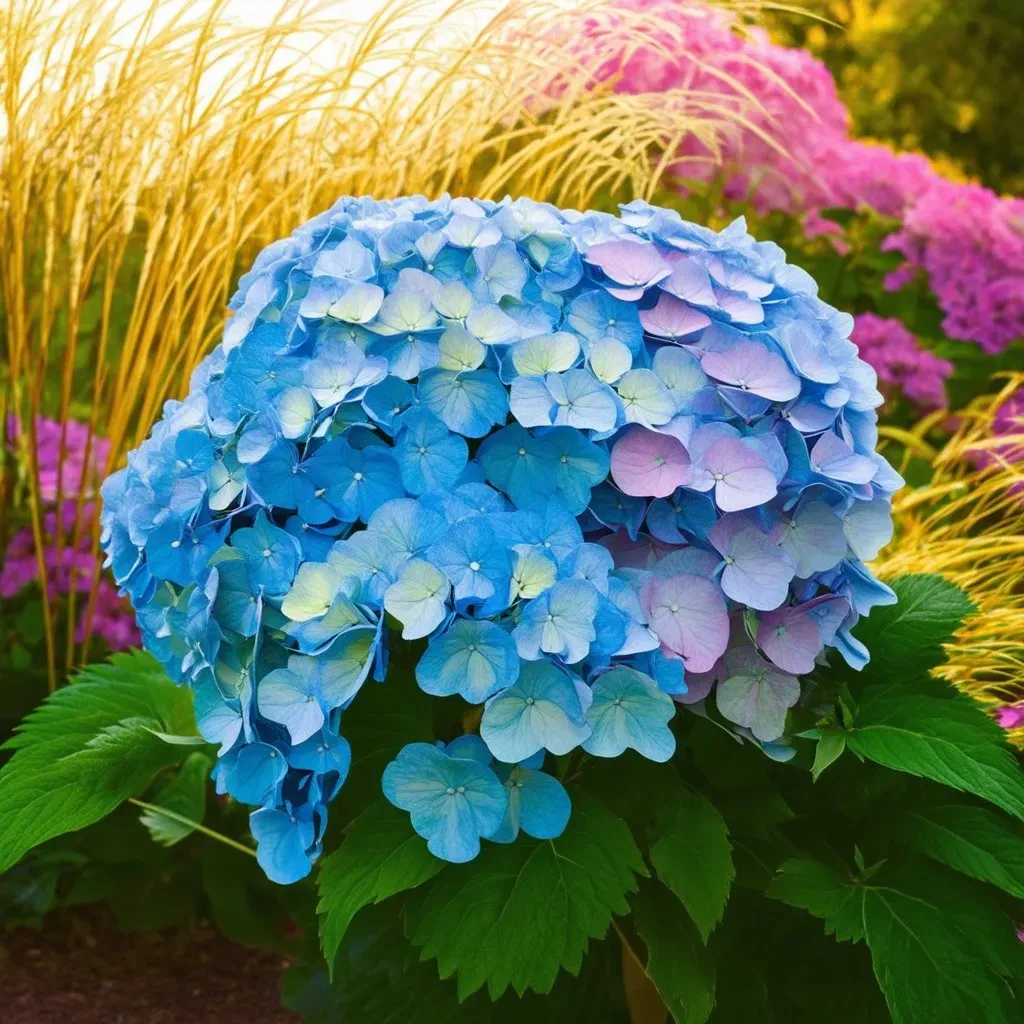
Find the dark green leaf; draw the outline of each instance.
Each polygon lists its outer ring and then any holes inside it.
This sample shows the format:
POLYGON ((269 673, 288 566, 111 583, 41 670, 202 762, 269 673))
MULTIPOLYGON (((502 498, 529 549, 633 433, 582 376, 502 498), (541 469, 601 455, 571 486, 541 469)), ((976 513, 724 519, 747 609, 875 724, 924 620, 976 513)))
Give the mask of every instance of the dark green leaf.
POLYGON ((943 660, 942 644, 950 640, 964 619, 975 610, 967 595, 952 583, 939 575, 922 574, 899 577, 889 582, 899 598, 897 604, 873 609, 856 627, 855 634, 867 647, 871 654, 872 662, 888 678, 899 680, 920 677, 943 660))
POLYGON ((428 852, 425 841, 413 831, 407 815, 380 798, 349 825, 340 848, 323 861, 319 877, 320 900, 318 907, 322 948, 328 964, 333 964, 343 937, 355 914, 360 908, 422 884, 440 871, 445 864, 428 852))
POLYGON ((781 865, 778 873, 768 886, 767 895, 791 906, 803 909, 825 921, 826 934, 834 934, 838 941, 858 941, 863 938, 863 928, 859 916, 857 893, 849 877, 845 877, 828 865, 809 858, 791 858, 781 865))
POLYGON ((148 801, 155 807, 173 812, 174 818, 154 810, 144 810, 140 816, 140 820, 155 841, 167 846, 174 845, 194 832, 194 828, 181 819, 186 819, 201 825, 205 812, 208 779, 213 763, 210 757, 202 753, 193 753, 187 757, 172 780, 148 801))
POLYGON ((704 1024, 714 1007, 716 978, 714 964, 684 907, 671 893, 655 881, 643 881, 636 895, 630 899, 633 924, 648 950, 645 970, 677 1024, 704 1024))
POLYGON ((995 885, 1019 899, 1024 899, 1024 828, 997 813, 985 808, 963 805, 950 805, 914 811, 901 821, 901 833, 920 852, 956 870, 975 878, 995 885))
POLYGON ((831 765, 842 755, 846 747, 846 739, 843 733, 827 732, 822 734, 817 742, 814 760, 811 771, 814 782, 831 765))
POLYGON ((359 693, 359 698, 345 714, 344 733, 351 747, 352 761, 345 789, 344 811, 353 815, 359 814, 379 797, 381 777, 386 766, 408 742, 431 742, 434 737, 432 715, 432 699, 417 686, 410 671, 403 671, 401 665, 395 663, 389 668, 388 679, 385 683, 368 682, 359 693))
MULTIPOLYGON (((974 1022, 1005 1024, 1009 988, 999 975, 1012 971, 988 940, 993 924, 992 913, 983 906, 977 909, 956 897, 956 889, 934 883, 919 866, 910 871, 883 872, 878 883, 847 877, 819 862, 804 858, 787 861, 770 887, 768 895, 824 919, 826 928, 840 939, 865 939, 871 954, 873 968, 895 1024, 918 1024, 925 1021, 974 1022)), ((1010 936, 1009 921, 1003 919, 1004 931, 1010 936)))
POLYGON ((255 861, 216 841, 203 843, 201 858, 201 886, 208 905, 207 912, 214 925, 233 942, 244 946, 284 949, 289 945, 282 932, 281 921, 287 914, 294 917, 300 889, 295 886, 284 888, 269 882, 255 861))
POLYGON ((660 792, 656 813, 658 834, 651 847, 650 858, 659 878, 678 896, 690 914, 705 942, 717 923, 721 920, 735 873, 726 824, 716 807, 705 797, 679 783, 660 792))
POLYGON ((863 887, 860 892, 864 929, 876 976, 888 1004, 894 1024, 920 1024, 927 1021, 969 1022, 973 1024, 1005 1024, 1008 1019, 1005 1003, 1007 992, 1003 983, 962 933, 950 927, 942 905, 887 887, 863 887))
POLYGON ((1024 819, 1024 775, 1008 747, 1002 730, 969 698, 955 695, 943 700, 920 688, 891 685, 866 689, 852 729, 847 733, 847 745, 851 751, 888 768, 927 778, 959 790, 969 792, 989 801, 1018 818, 1024 819))
POLYGON ((575 975, 579 971, 589 939, 605 936, 614 914, 625 915, 630 911, 625 894, 636 890, 635 874, 646 874, 643 860, 625 823, 585 791, 574 789, 572 816, 563 835, 552 841, 535 841, 522 836, 509 846, 487 844, 476 861, 446 868, 408 924, 411 937, 427 957, 436 958, 442 979, 457 974, 460 999, 486 984, 494 1000, 510 986, 520 994, 529 988, 544 994, 554 985, 560 965, 575 975))
POLYGON ((188 748, 164 743, 151 730, 184 735, 194 731, 191 693, 174 686, 151 656, 135 653, 115 656, 109 664, 92 666, 80 673, 70 685, 54 693, 24 721, 5 746, 16 753, 0 773, 0 874, 35 846, 55 836, 83 828, 110 813, 125 800, 141 793, 158 770, 182 760, 188 748))

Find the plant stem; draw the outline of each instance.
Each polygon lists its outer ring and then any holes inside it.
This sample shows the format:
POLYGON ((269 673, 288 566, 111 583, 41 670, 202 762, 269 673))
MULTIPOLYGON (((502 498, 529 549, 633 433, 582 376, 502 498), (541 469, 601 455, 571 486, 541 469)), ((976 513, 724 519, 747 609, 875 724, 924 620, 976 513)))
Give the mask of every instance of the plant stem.
POLYGON ((159 814, 169 819, 190 827, 195 830, 232 848, 249 855, 255 857, 257 852, 252 848, 188 818, 168 809, 136 799, 130 798, 130 803, 149 812, 159 814))
POLYGON ((613 926, 620 939, 622 950, 622 966, 623 982, 628 1010, 632 1024, 665 1024, 668 1018, 668 1011, 657 990, 647 973, 643 964, 619 925, 613 919, 613 926))

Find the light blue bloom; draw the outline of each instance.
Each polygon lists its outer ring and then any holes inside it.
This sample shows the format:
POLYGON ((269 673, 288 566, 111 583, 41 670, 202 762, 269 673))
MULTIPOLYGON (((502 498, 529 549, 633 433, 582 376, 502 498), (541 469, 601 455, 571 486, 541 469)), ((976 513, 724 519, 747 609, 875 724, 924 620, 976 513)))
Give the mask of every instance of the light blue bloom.
POLYGON ((620 419, 621 407, 614 391, 585 370, 569 370, 564 373, 549 373, 542 377, 519 376, 512 381, 510 399, 511 412, 520 424, 527 427, 542 427, 556 425, 606 432, 614 428, 620 419))
POLYGON ((329 803, 346 779, 352 754, 338 730, 370 672, 385 685, 407 642, 422 639, 416 676, 426 693, 485 704, 480 733, 398 757, 388 774, 433 849, 456 860, 474 856, 482 837, 555 836, 566 826, 569 795, 540 769, 545 750, 614 756, 629 746, 656 760, 672 754, 671 699, 716 701, 738 735, 780 758, 795 750, 781 733, 805 672, 832 649, 858 669, 870 654, 851 634, 861 615, 896 598, 864 565, 891 536, 891 496, 903 481, 878 453, 876 377, 849 339, 853 321, 816 298, 814 282, 774 245, 754 241, 741 218, 719 233, 637 199, 613 214, 569 211, 528 200, 443 198, 347 198, 262 252, 232 299, 222 342, 193 373, 188 398, 167 403, 150 436, 102 488, 101 541, 116 583, 135 605, 143 640, 172 678, 194 690, 198 728, 218 748, 217 789, 254 806, 260 864, 280 882, 304 876, 319 853, 329 803), (473 776, 470 801, 449 781, 473 776))
POLYGON ((322 730, 302 743, 292 747, 287 754, 288 763, 294 768, 314 772, 322 776, 333 771, 338 777, 338 786, 343 785, 351 766, 351 749, 347 740, 342 736, 333 734, 328 730, 322 730))
POLYGON ((444 517, 425 508, 422 503, 409 499, 397 499, 381 505, 368 520, 367 531, 385 543, 394 552, 406 558, 420 555, 447 531, 448 525, 444 517))
POLYGON ((351 522, 357 519, 364 522, 383 504, 392 499, 405 496, 397 464, 391 452, 375 445, 357 450, 344 446, 339 448, 339 454, 330 474, 323 479, 324 493, 323 498, 340 519, 351 522))
POLYGON ((480 737, 475 734, 465 734, 444 745, 440 740, 436 745, 446 753, 449 757, 467 759, 474 761, 484 767, 490 767, 494 759, 490 752, 480 737))
POLYGON ((397 432, 401 415, 412 406, 415 396, 412 386, 400 378, 389 375, 381 382, 369 388, 363 398, 362 407, 376 424, 389 435, 393 435, 397 432))
POLYGON ((244 555, 247 578, 253 586, 270 595, 281 595, 290 588, 301 558, 301 548, 296 538, 284 530, 271 524, 264 511, 260 509, 251 527, 239 529, 231 535, 231 546, 244 555))
POLYGON ((485 516, 474 515, 459 522, 450 528, 443 538, 430 547, 426 554, 427 559, 442 570, 454 587, 454 599, 462 606, 488 601, 498 595, 499 610, 504 607, 504 598, 508 591, 510 575, 510 565, 507 551, 497 540, 485 516))
POLYGON ((507 803, 506 791, 493 771, 468 758, 451 757, 437 748, 425 743, 407 744, 383 772, 382 786, 385 797, 394 805, 409 812, 413 829, 427 841, 428 849, 437 857, 455 863, 463 863, 477 856, 480 846, 480 838, 494 833, 502 824, 507 803))
POLYGON ((301 744, 321 729, 331 711, 348 703, 355 695, 365 680, 372 664, 375 630, 362 628, 348 630, 325 656, 316 658, 300 655, 289 656, 287 667, 273 670, 260 680, 256 689, 257 705, 262 716, 287 728, 293 744, 301 744))
POLYGON ((312 811, 308 805, 296 808, 286 804, 284 809, 263 808, 250 815, 250 829, 257 844, 257 860, 269 879, 279 884, 286 885, 296 882, 307 876, 312 868, 312 859, 307 852, 315 843, 315 830, 312 811))
POLYGON ((347 400, 351 401, 361 399, 365 394, 368 388, 383 381, 387 374, 387 362, 380 357, 368 356, 354 343, 347 341, 340 344, 325 344, 318 346, 316 355, 307 365, 304 373, 303 382, 319 405, 326 408, 347 400))
POLYGON ((416 679, 421 689, 437 697, 457 694, 470 703, 482 703, 499 691, 513 685, 518 677, 520 664, 515 642, 507 632, 493 622, 459 618, 443 635, 432 638, 416 669, 416 679))
POLYGON ((574 677, 556 668, 551 662, 545 660, 522 663, 517 683, 494 696, 486 704, 480 727, 480 735, 496 759, 510 763, 520 762, 545 749, 557 755, 567 754, 590 737, 590 728, 586 725, 584 701, 590 691, 574 677))
POLYGON ((397 580, 384 593, 384 608, 403 624, 402 637, 407 640, 425 637, 441 624, 447 613, 447 602, 451 589, 449 581, 443 573, 429 562, 421 559, 409 559, 400 569, 397 580))
POLYGON ((521 830, 534 838, 544 840, 556 838, 564 832, 571 813, 571 800, 560 782, 549 774, 526 766, 530 761, 516 765, 500 765, 495 768, 509 795, 505 817, 500 828, 488 837, 494 843, 513 843, 521 830))
POLYGON ((241 802, 251 804, 262 805, 273 799, 277 789, 287 773, 287 761, 276 746, 261 742, 254 742, 238 748, 218 761, 217 774, 219 788, 241 802))
POLYGON ((441 419, 449 429, 466 437, 476 438, 485 436, 493 426, 504 422, 508 409, 508 399, 504 388, 497 376, 491 370, 478 370, 459 373, 451 370, 435 369, 421 373, 417 392, 420 402, 441 419))
POLYGON ((556 656, 568 664, 573 664, 585 658, 596 638, 595 619, 597 615, 599 594, 591 583, 574 579, 556 583, 552 588, 526 604, 521 618, 513 633, 520 656, 527 661, 535 661, 547 654, 556 656))
POLYGON ((600 675, 592 685, 593 701, 585 716, 593 734, 582 744, 589 753, 603 757, 617 757, 630 747, 651 761, 664 762, 671 758, 675 750, 675 738, 667 724, 675 713, 675 702, 649 678, 631 668, 617 666, 600 675))

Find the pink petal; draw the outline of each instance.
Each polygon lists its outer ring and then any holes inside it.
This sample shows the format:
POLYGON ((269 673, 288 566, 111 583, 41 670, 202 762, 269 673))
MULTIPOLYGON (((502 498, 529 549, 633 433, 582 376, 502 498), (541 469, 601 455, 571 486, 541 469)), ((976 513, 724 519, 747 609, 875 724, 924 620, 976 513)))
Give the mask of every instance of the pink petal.
POLYGON ((785 607, 761 614, 757 638, 757 643, 772 662, 778 667, 789 673, 800 674, 811 672, 815 665, 815 658, 823 646, 817 625, 803 607, 785 607))
POLYGON ((650 626, 664 646, 674 653, 682 656, 687 672, 705 672, 710 670, 727 647, 729 638, 729 620, 724 597, 716 585, 707 579, 687 574, 682 574, 666 579, 653 578, 645 585, 639 597, 650 626))
POLYGON ((667 497, 679 486, 686 484, 691 479, 691 460, 685 448, 675 437, 650 431, 641 426, 633 426, 615 443, 611 453, 611 474, 617 486, 628 495, 643 497, 667 497))
POLYGON ((762 454, 739 438, 723 437, 709 446, 702 461, 704 469, 712 475, 715 481, 715 501, 723 511, 738 511, 759 506, 774 497, 777 492, 777 481, 762 454))
POLYGON ((712 307, 716 305, 716 300, 707 271, 698 261, 680 252, 669 252, 664 257, 672 269, 671 275, 659 284, 662 289, 679 299, 698 304, 712 307))
POLYGON ((592 246, 585 256, 587 262, 598 267, 613 281, 621 285, 647 287, 669 276, 672 270, 658 252, 656 247, 649 243, 613 240, 592 246))
POLYGON ((710 326, 711 320, 706 314, 669 294, 661 293, 654 308, 639 311, 639 318, 645 330, 657 337, 675 340, 710 326))

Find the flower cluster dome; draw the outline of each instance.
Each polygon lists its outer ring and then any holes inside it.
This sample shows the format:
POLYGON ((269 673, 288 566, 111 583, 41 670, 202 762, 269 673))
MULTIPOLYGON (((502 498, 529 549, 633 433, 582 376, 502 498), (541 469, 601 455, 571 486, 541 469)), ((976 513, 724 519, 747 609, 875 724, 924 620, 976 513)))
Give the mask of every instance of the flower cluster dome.
POLYGON ((199 729, 221 751, 215 774, 219 789, 256 808, 250 820, 264 870, 282 883, 304 876, 320 849, 328 804, 345 781, 351 757, 343 720, 363 686, 385 685, 389 652, 415 655, 415 682, 429 694, 482 706, 471 734, 407 745, 383 773, 383 790, 440 858, 465 862, 487 841, 559 835, 571 813, 569 795, 547 765, 577 749, 612 758, 631 748, 658 762, 674 755, 671 720, 680 703, 703 701, 739 735, 782 757, 787 711, 801 700, 801 680, 831 649, 858 668, 869 654, 850 632, 859 616, 895 597, 864 565, 891 536, 890 497, 901 479, 876 451, 876 378, 849 338, 853 320, 817 299, 815 283, 773 244, 754 242, 740 220, 719 234, 638 200, 621 207, 621 216, 565 210, 523 199, 497 202, 445 198, 345 199, 263 252, 241 282, 221 344, 196 370, 187 399, 168 403, 151 436, 104 485, 103 541, 116 582, 133 600, 144 642, 174 678, 193 688, 199 729))

